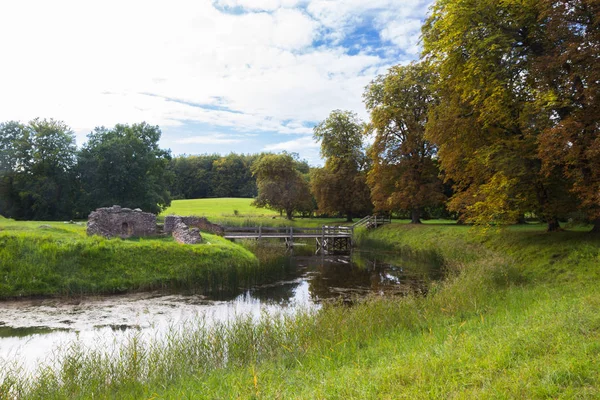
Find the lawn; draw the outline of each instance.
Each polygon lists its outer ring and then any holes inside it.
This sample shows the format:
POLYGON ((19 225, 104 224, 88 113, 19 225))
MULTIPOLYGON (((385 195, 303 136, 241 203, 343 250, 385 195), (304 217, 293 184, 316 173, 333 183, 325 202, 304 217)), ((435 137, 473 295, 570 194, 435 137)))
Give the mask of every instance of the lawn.
POLYGON ((161 213, 159 218, 168 215, 179 215, 183 216, 194 215, 207 217, 211 222, 228 226, 286 226, 309 227, 327 225, 346 225, 345 218, 303 218, 298 216, 291 222, 277 212, 266 208, 258 208, 251 205, 253 199, 247 198, 211 198, 209 199, 199 199, 177 200, 172 201, 171 206, 161 213))

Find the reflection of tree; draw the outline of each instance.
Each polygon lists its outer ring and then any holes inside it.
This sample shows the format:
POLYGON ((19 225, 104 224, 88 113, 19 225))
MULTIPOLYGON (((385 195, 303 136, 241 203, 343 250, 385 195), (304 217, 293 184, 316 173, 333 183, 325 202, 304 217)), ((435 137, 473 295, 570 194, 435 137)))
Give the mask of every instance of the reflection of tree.
POLYGON ((252 296, 264 302, 282 303, 288 301, 294 297, 294 292, 296 288, 300 285, 298 282, 292 282, 290 283, 279 283, 272 285, 264 286, 256 289, 251 292, 252 296))
POLYGON ((309 281, 309 290, 314 300, 334 298, 341 296, 346 298, 358 295, 365 295, 370 293, 379 294, 394 294, 425 293, 428 282, 436 269, 432 265, 414 260, 410 262, 403 258, 397 259, 395 263, 391 264, 363 254, 357 257, 347 258, 314 258, 319 261, 315 267, 318 273, 314 274, 309 281))

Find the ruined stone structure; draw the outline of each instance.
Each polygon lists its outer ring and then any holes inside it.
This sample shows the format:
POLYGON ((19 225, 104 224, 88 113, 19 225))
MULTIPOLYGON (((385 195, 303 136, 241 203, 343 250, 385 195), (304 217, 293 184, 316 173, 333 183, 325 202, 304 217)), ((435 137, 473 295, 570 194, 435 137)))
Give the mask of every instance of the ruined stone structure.
POLYGON ((178 222, 181 222, 189 227, 197 228, 203 231, 208 232, 219 235, 224 235, 224 228, 219 225, 211 223, 204 217, 190 216, 186 216, 184 217, 171 215, 164 218, 164 232, 168 234, 173 232, 178 222))
POLYGON ((127 238, 134 236, 149 236, 156 235, 157 231, 156 226, 156 216, 151 213, 146 213, 139 209, 133 210, 116 205, 108 208, 100 208, 90 214, 88 218, 87 235, 100 235, 108 238, 115 237, 127 238))
POLYGON ((190 228, 180 220, 176 224, 172 232, 172 236, 178 243, 185 244, 197 244, 202 242, 202 238, 200 232, 198 228, 190 228))

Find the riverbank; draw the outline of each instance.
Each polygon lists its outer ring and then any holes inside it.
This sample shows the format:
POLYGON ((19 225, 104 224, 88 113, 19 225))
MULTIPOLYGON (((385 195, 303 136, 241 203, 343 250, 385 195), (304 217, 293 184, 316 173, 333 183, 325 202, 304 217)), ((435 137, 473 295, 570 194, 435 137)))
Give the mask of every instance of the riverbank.
POLYGON ((0 219, 0 299, 17 298, 36 296, 74 296, 119 293, 159 289, 172 290, 187 290, 210 293, 236 289, 247 281, 252 280, 261 272, 257 258, 249 251, 215 235, 203 234, 205 243, 193 246, 177 244, 171 237, 159 238, 141 238, 126 240, 86 236, 84 224, 69 224, 50 222, 26 222, 0 219))
POLYGON ((128 347, 112 357, 72 347, 61 365, 48 370, 32 383, 13 375, 0 384, 0 393, 10 388, 28 398, 84 398, 88 397, 153 398, 484 398, 594 398, 600 396, 600 294, 597 288, 600 281, 600 238, 577 232, 543 233, 543 227, 533 226, 516 227, 483 235, 462 226, 422 226, 392 225, 364 234, 360 239, 360 244, 405 252, 434 251, 444 260, 449 276, 446 281, 432 286, 427 297, 416 296, 399 299, 374 299, 349 308, 341 305, 326 306, 318 312, 307 312, 293 317, 265 317, 257 324, 246 318, 208 327, 192 323, 151 348, 142 348, 134 336, 128 347))

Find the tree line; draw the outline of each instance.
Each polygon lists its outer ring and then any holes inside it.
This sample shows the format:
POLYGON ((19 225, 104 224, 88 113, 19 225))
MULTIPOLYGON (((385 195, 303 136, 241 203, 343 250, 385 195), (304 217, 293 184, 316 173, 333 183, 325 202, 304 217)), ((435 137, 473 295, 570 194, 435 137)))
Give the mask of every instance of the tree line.
POLYGON ((152 212, 159 212, 170 203, 169 183, 172 179, 172 174, 168 167, 171 159, 170 152, 159 147, 158 143, 161 133, 159 128, 145 123, 129 125, 118 124, 113 128, 98 127, 88 135, 88 140, 81 149, 77 149, 73 131, 62 122, 51 119, 35 119, 27 123, 11 121, 0 124, 0 214, 9 218, 32 220, 54 220, 84 218, 97 207, 119 204, 125 207, 140 208, 152 212))

